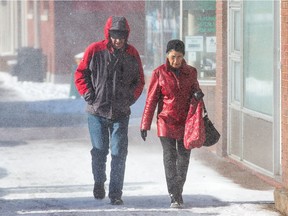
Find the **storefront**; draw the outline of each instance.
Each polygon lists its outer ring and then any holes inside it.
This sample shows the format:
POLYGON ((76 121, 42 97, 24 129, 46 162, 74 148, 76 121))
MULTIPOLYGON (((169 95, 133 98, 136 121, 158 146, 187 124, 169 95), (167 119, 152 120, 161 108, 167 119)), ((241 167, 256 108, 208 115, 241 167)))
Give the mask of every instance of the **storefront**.
POLYGON ((154 68, 163 63, 165 56, 165 51, 167 42, 172 39, 179 38, 185 42, 186 46, 186 61, 191 65, 195 66, 199 71, 198 76, 200 80, 215 80, 216 66, 216 46, 215 9, 216 1, 146 1, 146 48, 145 52, 146 60, 145 64, 149 68, 154 68))
POLYGON ((230 156, 261 172, 274 178, 280 175, 280 92, 279 43, 280 39, 279 28, 279 1, 266 0, 268 1, 229 1, 228 22, 228 81, 228 147, 227 151, 230 156))
POLYGON ((165 1, 146 1, 145 7, 146 21, 146 27, 145 32, 146 36, 145 47, 145 59, 144 64, 146 83, 148 85, 152 70, 158 66, 164 63, 166 55, 166 46, 168 41, 172 39, 180 39, 184 41, 186 45, 186 51, 185 58, 187 63, 197 68, 198 72, 198 77, 201 87, 205 94, 205 102, 208 109, 210 118, 214 119, 214 111, 216 76, 216 28, 215 24, 216 20, 216 0, 211 1, 185 1, 181 0, 177 1, 165 1))
POLYGON ((227 53, 223 60, 228 71, 216 70, 216 5, 216 1, 146 1, 146 29, 145 68, 147 73, 164 62, 167 41, 178 37, 185 42, 186 48, 185 58, 189 65, 197 67, 200 84, 205 94, 205 102, 208 106, 208 111, 216 121, 215 101, 216 78, 226 77, 227 83, 220 83, 227 86, 221 97, 224 102, 221 106, 224 114, 222 121, 226 122, 227 127, 224 131, 228 138, 222 141, 226 143, 220 150, 222 155, 226 155, 268 176, 277 178, 281 175, 280 170, 280 92, 279 43, 280 39, 279 30, 279 2, 270 0, 260 1, 236 1, 232 0, 227 2, 227 11, 223 12, 227 14, 228 25, 226 29, 217 29, 226 35, 227 53))
POLYGON ((145 50, 145 65, 147 69, 153 69, 162 64, 165 58, 166 45, 168 41, 175 38, 179 38, 180 32, 180 24, 179 26, 180 18, 180 1, 147 1, 145 4, 146 24, 145 35, 146 33, 145 50))

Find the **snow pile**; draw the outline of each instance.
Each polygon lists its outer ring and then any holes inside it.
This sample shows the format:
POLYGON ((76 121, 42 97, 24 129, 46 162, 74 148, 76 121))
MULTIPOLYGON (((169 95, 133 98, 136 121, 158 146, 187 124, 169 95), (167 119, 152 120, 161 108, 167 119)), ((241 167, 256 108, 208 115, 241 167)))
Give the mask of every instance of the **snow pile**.
POLYGON ((6 102, 9 101, 22 101, 27 102, 27 106, 30 111, 39 112, 39 111, 47 113, 65 113, 84 114, 86 105, 85 101, 81 98, 75 99, 72 97, 70 97, 70 84, 59 84, 44 82, 18 81, 16 77, 12 76, 6 72, 0 72, 0 82, 1 88, 6 92, 2 93, 6 96, 1 99, 6 102))
POLYGON ((51 100, 58 99, 67 99, 69 98, 70 88, 70 84, 57 84, 45 82, 41 82, 19 81, 18 82, 17 77, 11 76, 9 73, 5 72, 0 72, 0 84, 6 89, 12 89, 16 91, 17 91, 17 98, 26 101, 51 100))

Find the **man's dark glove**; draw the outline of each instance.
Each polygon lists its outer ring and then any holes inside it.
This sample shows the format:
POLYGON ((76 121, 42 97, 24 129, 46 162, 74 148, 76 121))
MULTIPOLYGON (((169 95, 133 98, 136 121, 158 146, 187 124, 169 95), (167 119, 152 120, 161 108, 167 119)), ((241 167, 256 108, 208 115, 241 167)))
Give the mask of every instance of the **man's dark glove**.
POLYGON ((147 130, 140 130, 142 139, 145 141, 147 136, 147 130))

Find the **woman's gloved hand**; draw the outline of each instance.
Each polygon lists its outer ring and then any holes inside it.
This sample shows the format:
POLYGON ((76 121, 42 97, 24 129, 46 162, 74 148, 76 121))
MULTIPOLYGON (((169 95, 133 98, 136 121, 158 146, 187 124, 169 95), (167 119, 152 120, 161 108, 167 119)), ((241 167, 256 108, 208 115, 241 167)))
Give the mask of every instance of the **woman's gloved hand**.
POLYGON ((147 130, 140 130, 142 139, 145 141, 147 136, 147 130))
POLYGON ((204 93, 200 90, 198 91, 193 94, 194 98, 198 101, 202 99, 204 97, 204 93))

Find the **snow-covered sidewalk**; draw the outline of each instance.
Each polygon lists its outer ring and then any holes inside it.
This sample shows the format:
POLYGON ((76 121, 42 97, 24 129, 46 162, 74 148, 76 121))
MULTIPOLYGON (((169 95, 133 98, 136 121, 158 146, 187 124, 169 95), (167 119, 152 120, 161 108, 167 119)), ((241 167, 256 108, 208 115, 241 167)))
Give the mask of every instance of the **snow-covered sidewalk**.
MULTIPOLYGON (((162 158, 162 150, 155 130, 149 131, 146 142, 142 141, 139 132, 139 118, 143 104, 143 97, 132 109, 132 119, 129 130, 129 147, 123 195, 124 206, 111 206, 107 197, 101 201, 95 201, 92 194, 93 182, 91 168, 90 150, 91 146, 86 125, 80 125, 76 127, 67 125, 60 127, 53 126, 37 127, 0 127, 0 215, 10 216, 21 215, 40 216, 57 215, 75 215, 79 216, 94 215, 112 216, 159 215, 171 216, 177 215, 202 216, 207 215, 240 216, 280 216, 277 212, 273 211, 273 192, 274 188, 250 173, 230 163, 204 148, 193 150, 183 196, 186 208, 180 210, 170 209, 165 180, 162 158)), ((9 90, 9 95, 1 98, 0 102, 3 106, 16 100, 29 104, 29 110, 36 113, 41 111, 50 113, 67 112, 72 119, 76 113, 84 113, 84 104, 82 99, 73 100, 69 98, 69 85, 62 84, 18 82, 8 74, 0 72, 0 88, 9 90)), ((109 172, 109 159, 107 165, 107 175, 109 172)))
MULTIPOLYGON (((145 143, 138 139, 137 127, 130 127, 130 142, 123 195, 124 205, 115 207, 110 205, 107 197, 101 201, 95 201, 92 194, 93 184, 90 156, 90 143, 87 132, 83 128, 83 138, 73 139, 27 140, 21 142, 14 139, 14 145, 7 143, 0 142, 1 171, 0 210, 5 216, 14 215, 75 215, 79 216, 90 215, 105 215, 109 216, 118 215, 128 216, 143 215, 164 215, 168 216, 181 215, 193 215, 258 216, 272 216, 281 215, 268 209, 273 207, 273 189, 255 177, 219 158, 206 149, 198 149, 193 152, 184 193, 185 208, 180 210, 170 209, 166 186, 162 161, 162 150, 157 138, 150 134, 145 143)), ((106 167, 109 174, 109 159, 106 167)))

